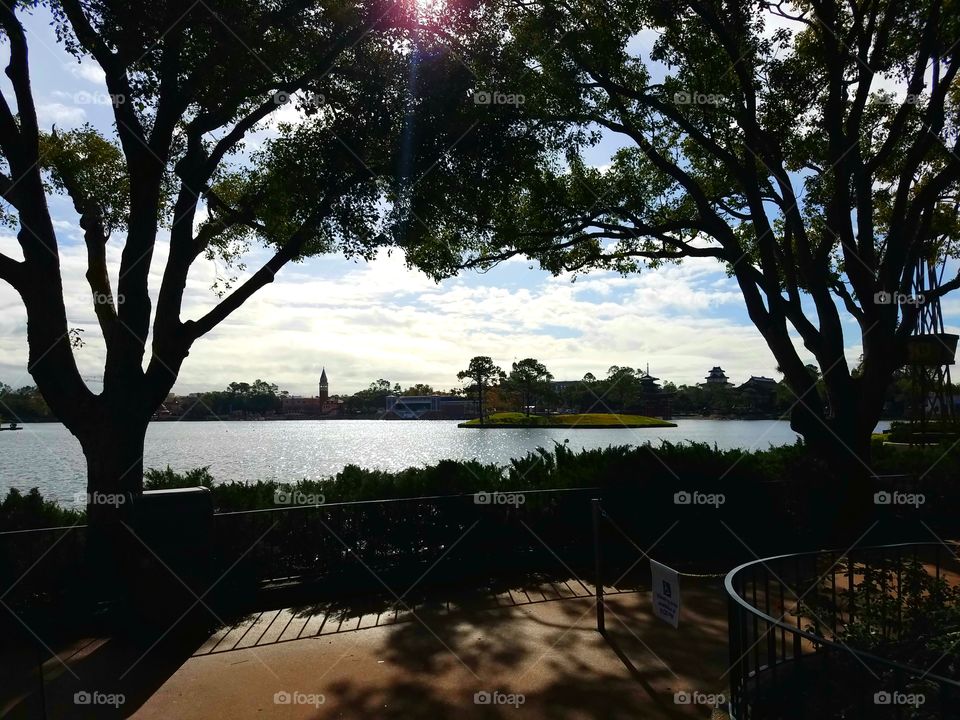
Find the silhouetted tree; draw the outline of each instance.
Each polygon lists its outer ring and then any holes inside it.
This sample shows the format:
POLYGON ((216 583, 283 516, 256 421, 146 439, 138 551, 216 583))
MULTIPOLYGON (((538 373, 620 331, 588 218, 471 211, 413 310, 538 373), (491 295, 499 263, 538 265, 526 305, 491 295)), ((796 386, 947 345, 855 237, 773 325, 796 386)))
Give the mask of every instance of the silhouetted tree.
POLYGON ((387 380, 382 378, 370 384, 368 388, 357 392, 345 399, 345 409, 352 412, 368 414, 377 413, 383 413, 385 409, 387 396, 403 394, 399 383, 392 384, 387 380))
POLYGON ((529 417, 531 408, 537 400, 546 397, 550 392, 550 381, 554 378, 544 364, 533 358, 526 358, 517 362, 512 363, 512 368, 505 382, 519 395, 523 410, 529 417))
POLYGON ((474 392, 477 398, 480 423, 483 426, 485 413, 484 396, 487 389, 491 384, 504 381, 506 374, 499 366, 495 365, 489 356, 476 356, 471 359, 468 368, 456 374, 459 380, 469 379, 473 383, 468 387, 468 391, 474 392))
POLYGON ((641 389, 638 371, 630 367, 611 366, 607 372, 607 377, 598 383, 597 406, 607 412, 615 410, 619 412, 625 412, 638 397, 641 389))
MULTIPOLYGON (((683 2, 568 3, 534 0, 510 23, 511 50, 523 58, 525 71, 500 81, 529 96, 520 111, 570 129, 565 164, 545 158, 541 172, 517 177, 522 190, 485 225, 485 236, 467 253, 466 265, 488 266, 517 253, 535 258, 550 271, 616 270, 627 273, 686 258, 713 258, 737 281, 750 318, 772 351, 795 398, 790 424, 840 475, 856 482, 864 506, 871 436, 893 371, 902 364, 919 305, 890 302, 891 295, 909 292, 916 262, 956 255, 960 186, 960 125, 956 120, 956 75, 960 65, 960 23, 943 3, 914 0, 896 3, 829 0, 785 6, 777 3, 683 2), (584 151, 599 140, 624 143, 605 168, 590 167, 584 151), (820 402, 802 353, 811 352, 821 370, 826 402, 820 402), (854 377, 844 349, 854 342, 863 346, 862 372, 854 377), (655 39, 652 51, 641 54, 635 38, 648 31, 655 39)), ((926 297, 927 301, 960 287, 960 274, 926 297)))
MULTIPOLYGON (((149 420, 169 393, 194 343, 231 315, 290 262, 329 252, 370 260, 380 247, 401 246, 409 263, 425 269, 454 264, 448 240, 458 201, 484 215, 494 193, 511 187, 517 165, 544 136, 510 130, 518 117, 472 102, 476 79, 460 60, 474 42, 473 66, 491 65, 499 31, 470 10, 453 6, 424 20, 418 4, 401 0, 317 0, 293 3, 234 0, 148 2, 57 0, 51 3, 7 2, 0 4, 0 27, 9 56, 0 110, 0 216, 15 228, 23 260, 0 253, 0 278, 18 291, 26 310, 30 373, 53 412, 79 440, 87 461, 88 490, 105 493, 142 491, 144 437, 149 420), (102 134, 89 125, 66 133, 39 126, 23 13, 51 11, 59 43, 79 61, 91 61, 103 68, 116 131, 102 134), (66 195, 79 217, 87 252, 86 278, 107 351, 101 394, 87 388, 77 368, 62 288, 59 240, 49 209, 54 194, 66 195), (198 258, 219 260, 218 303, 195 319, 182 318, 183 295, 191 267, 198 258), (169 231, 169 247, 158 292, 152 297, 149 282, 160 229, 169 231), (273 251, 266 263, 237 282, 244 252, 254 241, 273 251), (111 285, 106 249, 108 240, 122 246, 116 293, 111 285), (284 105, 300 109, 298 122, 270 123, 284 105), (244 147, 252 132, 270 130, 266 139, 244 147)), ((116 506, 91 507, 93 523, 116 506)))

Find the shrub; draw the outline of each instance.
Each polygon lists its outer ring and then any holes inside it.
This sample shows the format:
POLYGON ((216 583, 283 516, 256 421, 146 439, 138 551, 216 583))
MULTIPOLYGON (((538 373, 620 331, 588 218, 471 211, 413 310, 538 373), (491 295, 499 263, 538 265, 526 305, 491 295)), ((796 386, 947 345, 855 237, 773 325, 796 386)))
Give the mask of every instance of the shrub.
POLYGON ((0 505, 0 531, 11 531, 42 527, 56 527, 76 524, 85 521, 85 512, 60 507, 55 501, 44 500, 37 487, 31 489, 24 495, 19 489, 11 488, 0 505))
POLYGON ((213 488, 214 480, 209 471, 209 466, 204 466, 190 470, 184 473, 176 473, 169 465, 163 470, 151 468, 146 469, 144 473, 144 490, 154 490, 196 487, 202 487, 213 488))
MULTIPOLYGON (((828 470, 800 443, 760 450, 721 450, 706 443, 663 443, 658 446, 616 446, 578 451, 558 442, 552 449, 540 448, 502 467, 475 461, 446 460, 430 466, 409 468, 392 472, 349 465, 329 479, 216 483, 207 466, 180 473, 169 467, 145 470, 144 488, 150 490, 203 486, 211 490, 215 507, 219 512, 273 508, 277 491, 323 495, 326 503, 493 491, 591 487, 635 493, 646 507, 673 500, 670 496, 678 490, 725 493, 742 511, 767 516, 764 520, 780 522, 788 518, 793 528, 806 529, 812 517, 836 497, 837 488, 828 470)), ((960 449, 926 448, 897 449, 877 447, 872 457, 876 474, 906 474, 912 479, 913 490, 926 494, 921 517, 939 527, 950 520, 948 511, 960 504, 960 488, 954 479, 960 476, 960 449)), ((0 512, 0 529, 70 524, 83 514, 63 509, 41 497, 35 489, 26 495, 11 490, 0 512)), ((635 506, 629 512, 644 515, 635 506)))

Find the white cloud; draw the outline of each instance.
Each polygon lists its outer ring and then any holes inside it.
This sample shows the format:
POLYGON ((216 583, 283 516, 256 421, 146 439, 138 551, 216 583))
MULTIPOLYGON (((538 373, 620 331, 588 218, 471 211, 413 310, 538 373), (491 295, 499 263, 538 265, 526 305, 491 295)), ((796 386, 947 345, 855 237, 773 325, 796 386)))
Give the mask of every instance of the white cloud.
MULTIPOLYGON (((458 277, 438 285, 421 273, 407 269, 401 256, 381 254, 375 262, 357 264, 334 258, 317 259, 323 278, 301 265, 290 266, 227 321, 195 345, 181 372, 177 390, 183 392, 223 386, 233 379, 262 377, 294 392, 311 393, 322 366, 326 366, 334 392, 352 392, 380 377, 404 384, 423 381, 444 389, 457 385, 456 374, 474 354, 490 354, 503 367, 527 355, 543 359, 558 378, 578 378, 588 371, 601 375, 611 364, 645 366, 648 361, 656 375, 680 382, 697 382, 711 365, 722 364, 733 377, 772 373, 774 363, 760 336, 751 326, 704 315, 714 303, 732 301, 723 290, 693 285, 708 276, 705 269, 694 266, 627 278, 598 276, 582 278, 576 283, 532 273, 528 288, 502 287, 496 270, 483 277, 484 284, 458 277), (591 296, 585 289, 609 288, 601 300, 591 296)), ((82 374, 98 378, 102 372, 103 346, 84 278, 85 252, 81 243, 62 247, 62 265, 70 326, 83 328, 86 346, 77 352, 82 374)), ((0 378, 9 383, 26 383, 25 314, 11 290, 0 285, 0 378)), ((209 287, 215 275, 211 264, 199 261, 190 275, 184 301, 183 318, 198 318, 217 302, 209 287)), ((157 292, 168 245, 159 242, 151 275, 151 290, 157 292)), ((111 242, 107 253, 115 279, 121 248, 111 242)))
MULTIPOLYGON (((456 374, 474 354, 488 354, 503 367, 528 355, 543 360, 558 379, 577 379, 588 371, 601 376, 611 364, 647 367, 662 379, 691 384, 701 380, 712 365, 721 365, 735 383, 755 374, 777 378, 776 363, 761 336, 744 316, 738 290, 718 266, 705 259, 625 278, 603 273, 581 277, 574 283, 530 270, 517 287, 517 265, 496 269, 483 276, 464 276, 437 284, 419 272, 406 269, 402 256, 383 253, 372 263, 355 263, 330 256, 288 267, 217 329, 196 343, 184 365, 175 390, 185 392, 222 387, 232 380, 263 378, 295 393, 313 393, 321 367, 327 367, 332 392, 353 392, 380 377, 405 385, 424 381, 444 390, 457 385, 456 374)), ((103 346, 84 279, 85 251, 81 242, 64 245, 61 255, 70 326, 83 328, 87 345, 76 353, 82 374, 96 378, 102 374, 103 346)), ((0 283, 0 380, 14 385, 32 383, 26 372, 25 314, 14 292, 0 283)), ((218 301, 209 288, 215 276, 213 265, 200 259, 190 274, 184 300, 183 318, 198 318, 218 301)), ((156 294, 167 252, 166 241, 158 243, 150 279, 152 291, 156 294)), ((115 281, 121 250, 120 244, 110 241, 107 254, 115 281)), ((12 253, 17 241, 9 236, 0 236, 0 252, 12 253)), ((247 263, 252 273, 269 253, 259 249, 247 263)), ((854 364, 860 351, 852 333, 847 358, 854 364)), ((796 341, 804 361, 811 358, 796 341)))
POLYGON ((75 127, 81 125, 86 119, 86 113, 82 108, 69 106, 58 102, 51 102, 49 103, 39 104, 36 109, 39 123, 43 126, 51 126, 55 124, 62 127, 75 127))
POLYGON ((74 76, 92 83, 105 84, 105 74, 101 67, 94 61, 88 58, 84 58, 79 62, 68 62, 64 64, 64 68, 74 76))

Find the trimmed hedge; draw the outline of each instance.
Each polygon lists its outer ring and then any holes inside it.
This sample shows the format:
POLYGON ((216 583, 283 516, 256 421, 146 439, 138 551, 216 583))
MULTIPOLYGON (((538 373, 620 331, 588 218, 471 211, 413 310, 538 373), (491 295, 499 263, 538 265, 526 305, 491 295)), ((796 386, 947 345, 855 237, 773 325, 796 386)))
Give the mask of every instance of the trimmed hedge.
MULTIPOLYGON (((772 483, 789 487, 792 502, 802 505, 827 501, 837 490, 837 479, 801 443, 762 450, 722 450, 704 443, 664 443, 660 445, 620 446, 574 451, 559 442, 551 449, 540 448, 504 466, 470 461, 445 460, 436 464, 393 472, 348 465, 331 478, 283 483, 271 480, 252 483, 216 482, 206 466, 180 474, 170 468, 146 470, 143 487, 148 490, 202 486, 210 488, 218 512, 278 507, 277 492, 322 495, 326 503, 494 491, 587 487, 652 491, 677 487, 730 494, 772 483)), ((960 507, 960 447, 914 448, 897 449, 874 446, 872 464, 877 475, 910 475, 916 483, 912 490, 926 494, 928 512, 943 512, 960 507)), ((36 488, 25 494, 13 488, 0 504, 0 531, 73 524, 84 519, 83 512, 59 507, 55 502, 44 500, 36 488)))

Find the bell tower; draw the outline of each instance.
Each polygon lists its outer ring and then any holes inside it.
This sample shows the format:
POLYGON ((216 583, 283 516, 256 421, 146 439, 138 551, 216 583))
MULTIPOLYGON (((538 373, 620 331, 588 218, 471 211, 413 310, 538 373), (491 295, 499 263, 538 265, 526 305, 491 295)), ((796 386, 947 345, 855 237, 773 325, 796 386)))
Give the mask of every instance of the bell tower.
POLYGON ((319 398, 325 402, 328 398, 328 381, 326 373, 324 367, 320 376, 319 385, 319 398))

